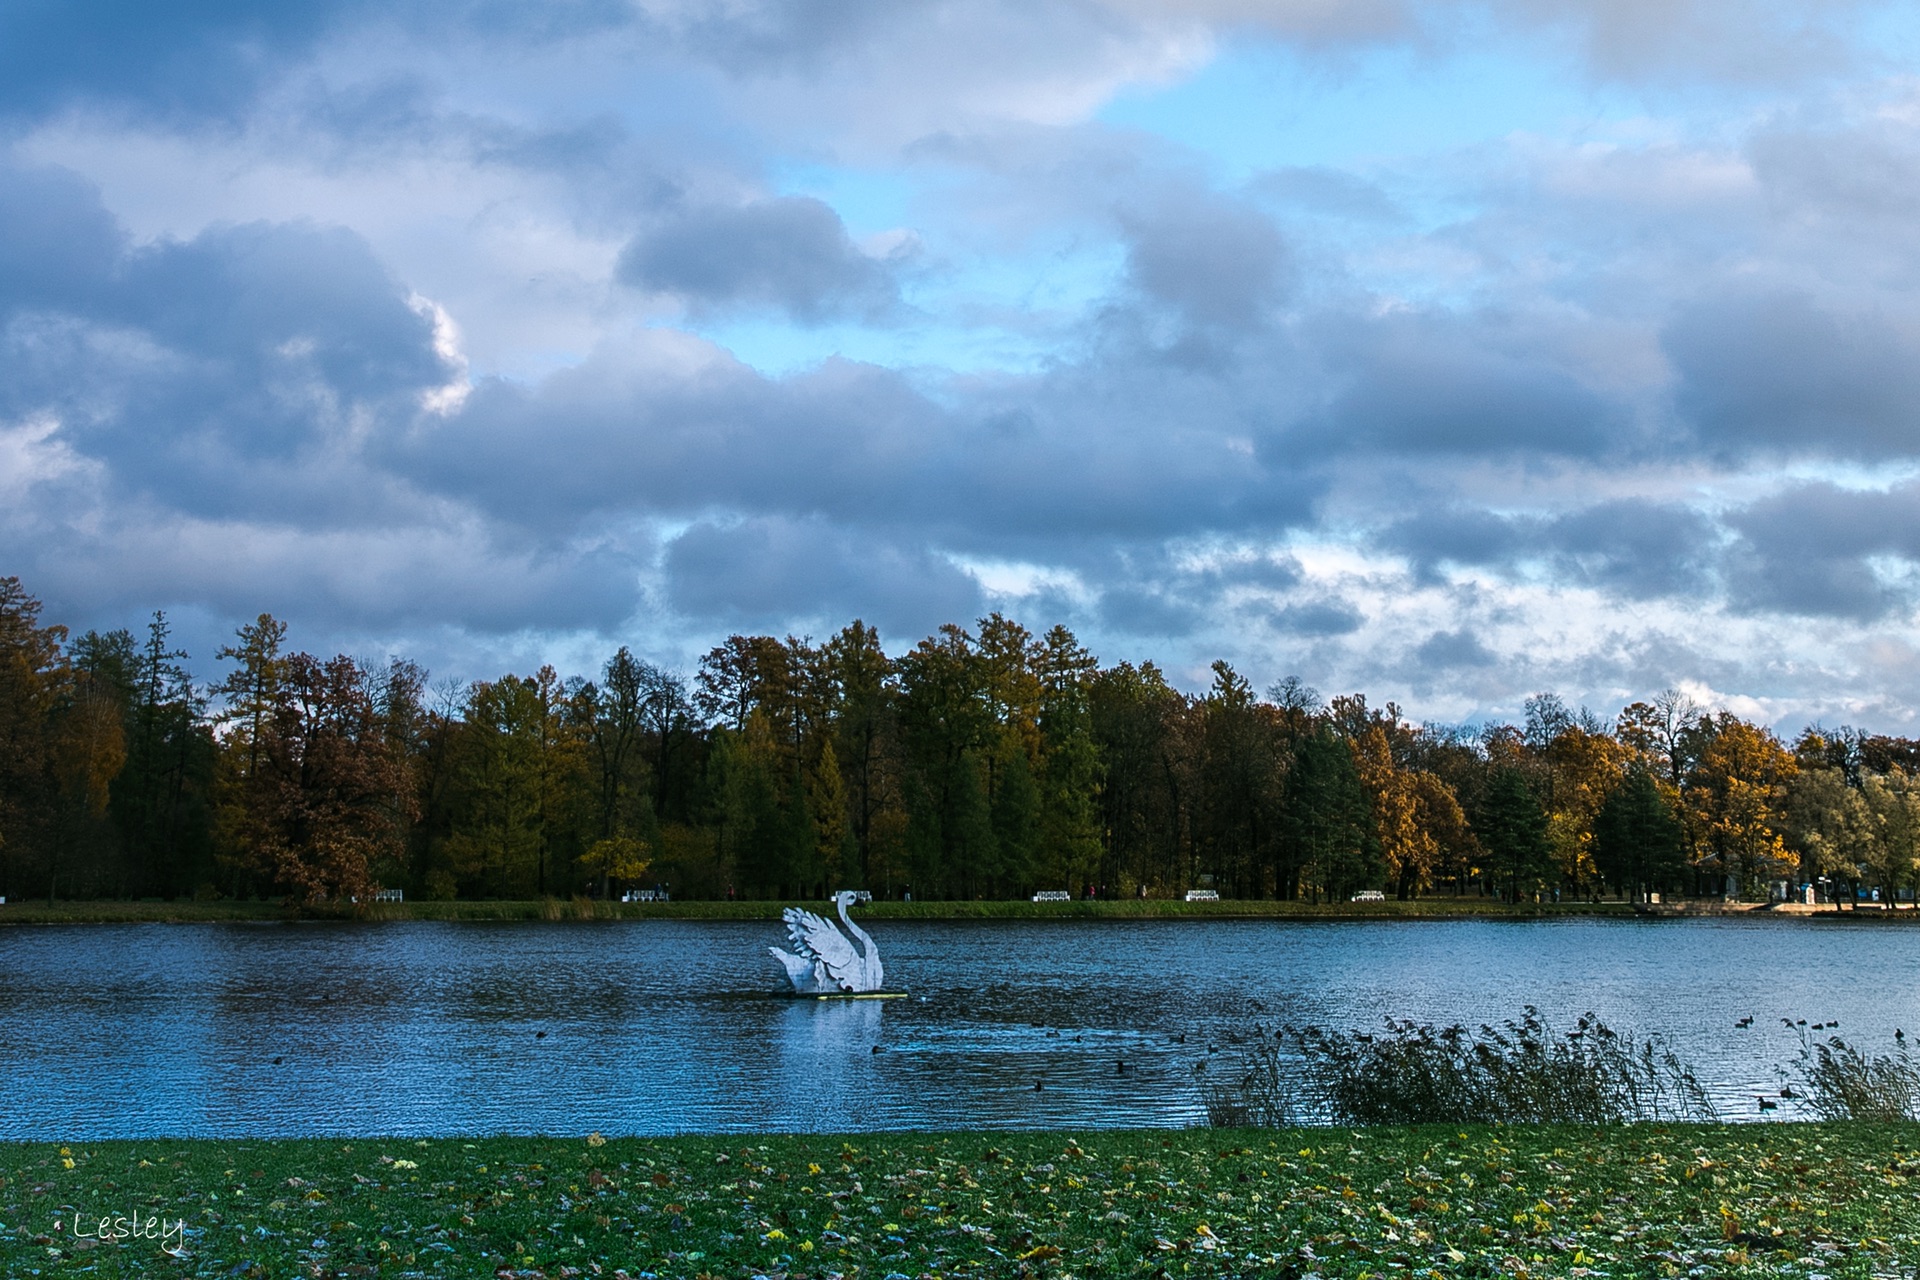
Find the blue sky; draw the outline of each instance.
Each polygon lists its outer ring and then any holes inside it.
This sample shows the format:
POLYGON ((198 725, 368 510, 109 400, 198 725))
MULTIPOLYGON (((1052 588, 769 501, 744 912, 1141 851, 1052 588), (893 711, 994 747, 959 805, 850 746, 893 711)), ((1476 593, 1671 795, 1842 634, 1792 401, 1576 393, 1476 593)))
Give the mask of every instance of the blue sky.
POLYGON ((412 655, 454 680, 545 662, 589 671, 620 643, 684 669, 731 630, 822 635, 862 616, 898 651, 943 622, 1004 610, 1038 628, 1065 621, 1106 660, 1153 658, 1191 688, 1224 656, 1262 686, 1289 673, 1447 721, 1506 715, 1543 689, 1607 712, 1665 686, 1787 727, 1814 720, 1912 732, 1920 686, 1920 22, 1909 5, 1708 0, 580 0, 521 10, 467 3, 139 6, 99 1, 0 9, 0 561, 75 627, 132 625, 167 608, 200 665, 239 621, 272 610, 306 648, 412 655))

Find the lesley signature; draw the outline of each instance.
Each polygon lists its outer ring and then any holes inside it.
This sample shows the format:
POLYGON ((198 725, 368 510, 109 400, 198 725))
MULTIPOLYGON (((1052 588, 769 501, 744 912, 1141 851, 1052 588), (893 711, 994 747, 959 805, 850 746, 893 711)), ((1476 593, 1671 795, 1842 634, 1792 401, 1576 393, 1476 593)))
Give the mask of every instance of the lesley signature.
POLYGON ((77 1239, 91 1239, 116 1241, 130 1239, 151 1239, 160 1241, 163 1251, 176 1252, 184 1245, 184 1217, 170 1223, 158 1215, 145 1216, 137 1207, 130 1216, 108 1215, 95 1218, 75 1214, 71 1222, 72 1235, 77 1239))

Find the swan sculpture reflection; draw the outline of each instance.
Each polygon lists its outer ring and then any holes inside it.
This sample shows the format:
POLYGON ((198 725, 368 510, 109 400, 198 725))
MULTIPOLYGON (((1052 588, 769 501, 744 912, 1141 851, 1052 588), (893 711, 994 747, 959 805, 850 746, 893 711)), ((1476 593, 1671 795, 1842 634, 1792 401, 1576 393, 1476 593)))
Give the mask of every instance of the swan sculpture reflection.
POLYGON ((878 951, 871 937, 848 919, 848 906, 864 897, 856 891, 844 890, 833 895, 845 936, 826 919, 798 908, 787 908, 783 913, 793 951, 769 947, 770 954, 781 963, 797 995, 879 992, 885 975, 878 951))

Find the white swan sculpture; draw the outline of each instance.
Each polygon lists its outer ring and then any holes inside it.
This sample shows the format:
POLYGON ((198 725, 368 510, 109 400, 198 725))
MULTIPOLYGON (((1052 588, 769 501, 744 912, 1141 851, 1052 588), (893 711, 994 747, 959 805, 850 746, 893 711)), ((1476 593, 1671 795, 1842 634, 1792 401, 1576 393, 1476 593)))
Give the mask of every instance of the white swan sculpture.
POLYGON ((781 963, 796 994, 810 995, 877 992, 882 988, 884 973, 878 950, 870 936, 849 920, 847 908, 864 896, 856 891, 844 890, 833 895, 840 921, 852 941, 819 915, 796 908, 787 908, 783 913, 793 951, 769 947, 770 954, 781 963))

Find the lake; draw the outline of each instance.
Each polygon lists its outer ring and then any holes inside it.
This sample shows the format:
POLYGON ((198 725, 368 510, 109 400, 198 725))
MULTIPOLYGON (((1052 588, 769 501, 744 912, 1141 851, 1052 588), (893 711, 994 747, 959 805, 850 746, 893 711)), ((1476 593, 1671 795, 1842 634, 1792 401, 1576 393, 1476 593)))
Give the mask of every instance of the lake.
POLYGON ((98 925, 0 928, 0 1138, 89 1140, 123 1137, 741 1131, 1187 1126, 1204 1119, 1193 1069, 1216 1045, 1215 1070, 1232 1062, 1225 1029, 1254 1021, 1376 1026, 1384 1014, 1436 1022, 1505 1020, 1531 1002, 1561 1025, 1592 1009, 1617 1030, 1665 1035, 1708 1083, 1728 1119, 1757 1118, 1754 1093, 1775 1093, 1799 1043, 1780 1020, 1838 1021, 1848 1040, 1884 1053, 1897 1026, 1920 1034, 1920 928, 1742 919, 1428 922, 881 922, 874 927, 890 979, 911 997, 887 1002, 805 1002, 767 998, 781 977, 765 946, 784 941, 778 924, 674 921, 541 924, 98 925))

